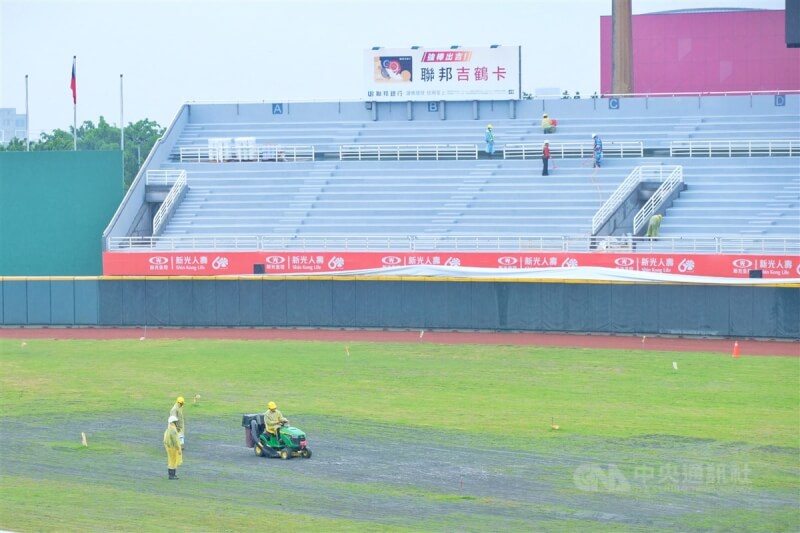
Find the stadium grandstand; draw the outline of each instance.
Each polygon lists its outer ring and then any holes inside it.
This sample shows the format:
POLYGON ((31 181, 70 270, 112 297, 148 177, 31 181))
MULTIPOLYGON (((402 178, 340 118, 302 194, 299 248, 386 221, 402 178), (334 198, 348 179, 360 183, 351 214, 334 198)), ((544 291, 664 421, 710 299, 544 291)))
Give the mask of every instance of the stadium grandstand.
MULTIPOLYGON (((641 97, 574 100, 527 100, 505 103, 446 102, 446 115, 428 112, 425 103, 291 103, 277 115, 272 104, 186 104, 150 157, 105 234, 106 257, 144 257, 163 256, 162 252, 307 252, 318 255, 372 251, 583 252, 612 249, 641 253, 765 254, 796 255, 800 249, 798 94, 641 97), (548 139, 556 168, 548 177, 540 176, 542 143, 548 139), (484 152, 482 136, 488 122, 494 126, 498 149, 491 160, 484 152), (601 169, 592 168, 592 133, 603 137, 604 159, 601 169), (665 215, 658 240, 643 237, 651 214, 665 215), (558 119, 558 133, 545 136, 539 124, 543 111, 558 119)), ((254 262, 231 274, 253 273, 254 262)))

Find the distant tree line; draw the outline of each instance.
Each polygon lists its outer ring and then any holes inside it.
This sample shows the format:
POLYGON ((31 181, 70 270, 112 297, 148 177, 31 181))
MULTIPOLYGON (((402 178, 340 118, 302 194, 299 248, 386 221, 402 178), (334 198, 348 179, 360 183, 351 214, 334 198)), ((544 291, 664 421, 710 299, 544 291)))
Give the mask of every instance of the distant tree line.
MULTIPOLYGON (((156 141, 164 134, 165 129, 156 122, 148 119, 144 119, 134 123, 129 123, 124 130, 125 150, 124 154, 125 180, 125 189, 129 187, 156 141)), ((120 150, 120 129, 107 123, 104 117, 100 116, 96 126, 92 121, 84 121, 77 129, 77 150, 120 150)), ((38 141, 30 140, 30 151, 73 151, 73 128, 69 126, 68 130, 56 129, 51 133, 42 133, 38 141)), ((26 151, 26 144, 24 139, 14 138, 6 145, 0 145, 0 151, 26 151)))

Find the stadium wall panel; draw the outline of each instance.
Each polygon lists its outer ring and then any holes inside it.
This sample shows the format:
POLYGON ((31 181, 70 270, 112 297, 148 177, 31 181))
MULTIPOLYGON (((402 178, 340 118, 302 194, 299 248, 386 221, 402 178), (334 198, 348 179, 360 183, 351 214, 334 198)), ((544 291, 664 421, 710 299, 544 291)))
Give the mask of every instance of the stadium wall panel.
POLYGON ((28 324, 28 316, 27 309, 28 305, 27 292, 27 283, 23 280, 18 281, 12 280, 3 283, 3 292, 4 296, 3 303, 4 311, 3 315, 4 323, 22 325, 28 324))
POLYGON ((46 280, 39 282, 27 282, 26 286, 27 306, 27 324, 40 324, 51 325, 51 319, 50 281, 46 280))
POLYGON ((258 326, 264 323, 263 300, 262 292, 263 284, 254 279, 247 279, 238 281, 239 304, 236 318, 241 326, 258 326))
POLYGON ((589 282, 535 282, 440 280, 410 280, 339 278, 252 278, 192 278, 170 279, 142 278, 0 278, 0 301, 2 325, 71 326, 187 326, 464 329, 690 335, 740 337, 800 338, 800 291, 796 285, 678 285, 589 282))
POLYGON ((123 325, 132 326, 145 323, 147 314, 146 286, 144 280, 124 280, 121 282, 123 303, 122 308, 122 317, 123 325))
MULTIPOLYGON (((75 302, 75 325, 100 325, 99 312, 99 281, 96 279, 88 279, 84 280, 74 280, 73 287, 75 302)), ((58 284, 68 283, 63 281, 58 284)))
POLYGON ((51 324, 75 325, 75 283, 61 283, 54 281, 50 283, 50 290, 51 324))
POLYGON ((66 152, 0 152, 0 276, 69 276, 98 275, 102 273, 101 236, 104 228, 122 198, 121 151, 70 151, 66 152))

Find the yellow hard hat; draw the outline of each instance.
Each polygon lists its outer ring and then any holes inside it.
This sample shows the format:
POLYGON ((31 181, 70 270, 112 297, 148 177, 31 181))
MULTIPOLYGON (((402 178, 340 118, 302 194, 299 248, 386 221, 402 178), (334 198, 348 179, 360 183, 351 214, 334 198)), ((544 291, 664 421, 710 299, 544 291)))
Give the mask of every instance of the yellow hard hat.
POLYGON ((547 118, 548 116, 547 112, 546 114, 545 112, 543 115, 543 118, 547 118))
POLYGON ((493 126, 490 124, 486 127, 489 129, 492 129, 493 126))
POLYGON ((277 407, 276 403, 272 401, 271 400, 268 404, 268 409, 273 410, 271 409, 276 409, 277 407))
POLYGON ((177 403, 184 404, 185 402, 184 398, 182 396, 178 396, 176 401, 177 403))

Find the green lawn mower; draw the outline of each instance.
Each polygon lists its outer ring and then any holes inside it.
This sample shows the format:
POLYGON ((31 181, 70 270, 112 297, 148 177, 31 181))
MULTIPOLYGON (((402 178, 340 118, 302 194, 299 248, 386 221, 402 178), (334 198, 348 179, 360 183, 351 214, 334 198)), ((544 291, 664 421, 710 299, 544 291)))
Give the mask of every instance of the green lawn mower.
POLYGON ((242 421, 242 425, 245 429, 246 442, 248 447, 253 449, 255 454, 261 457, 280 458, 285 460, 294 457, 310 458, 312 453, 308 447, 305 434, 301 429, 291 426, 283 425, 280 430, 280 438, 273 434, 265 433, 264 414, 244 414, 242 421))

